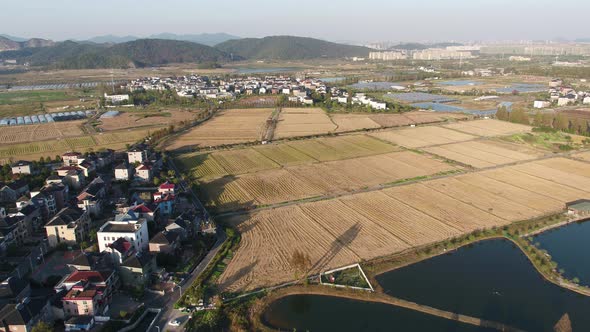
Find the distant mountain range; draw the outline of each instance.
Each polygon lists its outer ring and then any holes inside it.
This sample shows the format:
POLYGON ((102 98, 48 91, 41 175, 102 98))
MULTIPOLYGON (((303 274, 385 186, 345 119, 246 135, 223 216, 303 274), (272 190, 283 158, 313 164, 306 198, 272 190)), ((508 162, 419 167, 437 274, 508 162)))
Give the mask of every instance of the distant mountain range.
POLYGON ((169 40, 151 39, 143 39, 124 43, 114 44, 102 44, 82 43, 70 41, 56 43, 53 47, 33 48, 27 48, 19 50, 0 52, 0 59, 17 59, 19 63, 27 62, 33 66, 41 66, 65 69, 120 68, 154 66, 172 63, 192 62, 196 63, 213 62, 225 62, 230 61, 229 57, 223 52, 209 46, 189 42, 169 40))
MULTIPOLYGON (((337 58, 359 56, 367 56, 371 49, 366 47, 341 44, 310 38, 287 36, 275 36, 273 37, 240 39, 224 41, 214 47, 188 41, 164 39, 139 39, 131 41, 116 43, 99 43, 88 41, 77 42, 73 41, 55 42, 38 39, 31 39, 24 42, 18 42, 5 38, 0 40, 5 42, 5 51, 0 52, 0 59, 16 59, 18 63, 27 63, 32 66, 68 69, 99 68, 121 68, 155 66, 167 64, 188 62, 195 63, 223 63, 231 61, 247 59, 262 59, 293 60, 323 58, 337 58)), ((211 44, 219 35, 209 35, 211 44)), ((122 39, 131 37, 118 37, 122 39)))
POLYGON ((187 41, 201 44, 211 46, 233 39, 239 39, 239 37, 224 33, 213 33, 191 34, 180 35, 169 33, 162 33, 160 34, 154 34, 144 38, 133 36, 121 36, 108 35, 95 37, 87 40, 88 41, 96 43, 123 43, 143 39, 161 39, 172 40, 187 41))
POLYGON ((0 38, 0 51, 7 51, 18 50, 26 48, 32 48, 52 46, 56 43, 54 41, 37 38, 27 39, 29 40, 18 38, 14 38, 18 40, 15 40, 5 37, 3 34, 0 38))
POLYGON ((290 60, 320 58, 324 57, 331 58, 335 58, 359 56, 367 56, 371 49, 366 47, 341 44, 311 38, 288 36, 273 36, 261 38, 247 38, 227 41, 214 46, 218 49, 232 55, 248 59, 267 59, 290 60))

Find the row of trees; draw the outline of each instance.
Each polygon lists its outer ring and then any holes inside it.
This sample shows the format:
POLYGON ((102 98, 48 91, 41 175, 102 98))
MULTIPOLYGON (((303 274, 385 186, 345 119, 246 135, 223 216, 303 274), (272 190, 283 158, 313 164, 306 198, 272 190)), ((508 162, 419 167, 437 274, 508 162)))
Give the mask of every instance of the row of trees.
MULTIPOLYGON (((563 113, 556 113, 558 114, 537 112, 534 115, 532 119, 532 125, 536 127, 551 128, 570 133, 579 135, 590 136, 590 123, 586 120, 582 118, 571 118, 563 113)), ((529 125, 531 124, 530 116, 522 109, 516 109, 509 112, 504 106, 498 109, 496 115, 497 119, 507 121, 529 125)))

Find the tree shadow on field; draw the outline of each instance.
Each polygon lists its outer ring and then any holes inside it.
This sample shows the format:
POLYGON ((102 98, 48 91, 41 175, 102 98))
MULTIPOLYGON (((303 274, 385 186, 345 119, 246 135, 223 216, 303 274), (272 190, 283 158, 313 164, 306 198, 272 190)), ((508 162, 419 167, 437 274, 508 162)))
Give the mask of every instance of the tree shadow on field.
POLYGON ((357 222, 333 241, 328 251, 314 264, 311 267, 308 271, 308 274, 314 271, 318 270, 322 270, 337 256, 340 251, 344 248, 357 237, 359 233, 361 228, 358 222, 357 222))
POLYGON ((256 207, 255 200, 237 199, 231 201, 227 201, 226 198, 241 194, 244 199, 248 196, 238 188, 234 187, 230 189, 230 187, 238 178, 233 175, 229 175, 211 181, 206 183, 201 183, 198 188, 199 197, 208 207, 208 208, 216 213, 220 213, 244 211, 250 211, 256 207))
POLYGON ((259 260, 255 260, 255 261, 241 268, 233 274, 227 277, 223 282, 219 283, 219 289, 224 290, 228 287, 235 283, 240 284, 242 288, 246 288, 251 282, 251 280, 247 281, 248 282, 243 285, 239 283, 240 279, 246 277, 254 268, 257 264, 259 260))

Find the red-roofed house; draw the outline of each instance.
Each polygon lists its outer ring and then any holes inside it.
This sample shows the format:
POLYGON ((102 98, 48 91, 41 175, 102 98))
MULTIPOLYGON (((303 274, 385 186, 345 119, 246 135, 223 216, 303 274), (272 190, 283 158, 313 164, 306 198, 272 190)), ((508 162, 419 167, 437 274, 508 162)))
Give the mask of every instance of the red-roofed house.
POLYGON ((104 292, 103 294, 104 289, 100 289, 86 282, 82 282, 73 286, 62 299, 64 314, 67 317, 84 315, 88 315, 92 316, 96 315, 100 315, 106 306, 107 303, 103 300, 104 292))
POLYGON ((139 180, 147 182, 151 181, 152 177, 152 168, 150 165, 144 164, 140 164, 135 170, 135 178, 139 180))
POLYGON ((176 194, 175 188, 175 184, 167 181, 166 182, 160 185, 158 189, 158 192, 162 194, 167 193, 176 194))
POLYGON ((62 300, 64 307, 64 312, 66 316, 101 314, 112 299, 112 293, 115 286, 118 285, 118 277, 113 270, 103 271, 78 271, 76 270, 62 279, 55 287, 56 292, 63 290, 68 291, 62 300))
POLYGON ((136 215, 140 218, 146 219, 148 221, 153 221, 154 219, 154 211, 149 207, 144 204, 139 204, 129 208, 128 210, 131 211, 135 212, 136 215))
POLYGON ((176 198, 174 194, 168 193, 155 193, 154 196, 154 203, 157 206, 156 211, 158 211, 160 215, 168 215, 172 213, 174 209, 175 199, 176 198))

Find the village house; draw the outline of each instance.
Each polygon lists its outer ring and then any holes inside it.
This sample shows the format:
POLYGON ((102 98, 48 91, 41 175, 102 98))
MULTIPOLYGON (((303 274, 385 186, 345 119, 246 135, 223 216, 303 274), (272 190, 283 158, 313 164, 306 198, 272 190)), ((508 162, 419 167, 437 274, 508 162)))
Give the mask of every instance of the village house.
POLYGON ((85 315, 102 315, 112 299, 112 294, 114 290, 118 285, 119 281, 118 277, 114 270, 104 270, 102 271, 74 271, 70 274, 65 276, 54 288, 58 291, 63 289, 67 291, 66 295, 62 299, 64 313, 66 317, 85 315))
POLYGON ((146 220, 137 218, 132 212, 128 212, 125 216, 128 218, 122 218, 121 215, 116 216, 114 221, 108 221, 103 225, 102 225, 97 233, 98 243, 100 252, 105 251, 109 245, 121 238, 123 238, 130 242, 137 252, 143 251, 148 249, 149 240, 147 222, 146 220))
POLYGON ((86 237, 90 228, 90 218, 88 212, 77 208, 68 208, 70 207, 61 209, 45 226, 49 246, 54 247, 61 243, 64 243, 70 245, 81 243, 86 237))
POLYGON ((115 180, 120 181, 127 181, 132 179, 134 173, 133 172, 134 170, 132 166, 126 163, 121 163, 114 168, 114 172, 115 180))
POLYGON ((141 164, 136 168, 135 169, 135 179, 141 181, 146 182, 150 182, 152 179, 152 166, 146 163, 147 164, 141 164))
POLYGON ((106 196, 106 184, 100 177, 96 177, 77 197, 77 204, 80 209, 87 211, 90 215, 94 216, 98 216, 102 211, 103 200, 106 196))
POLYGON ((34 173, 33 167, 31 162, 21 160, 21 161, 16 162, 11 165, 11 170, 12 174, 16 175, 17 174, 24 174, 29 175, 34 173))
POLYGON ((147 150, 138 148, 133 148, 127 152, 128 159, 128 163, 131 164, 139 163, 143 163, 148 160, 148 155, 147 150))
POLYGON ((155 235, 149 242, 149 251, 153 253, 159 253, 174 254, 180 247, 180 241, 179 234, 175 232, 162 231, 155 235))
POLYGON ((150 254, 149 252, 142 252, 127 257, 119 266, 119 272, 122 284, 128 287, 143 287, 150 283, 152 276, 156 271, 157 268, 155 256, 150 254))
POLYGON ((0 332, 30 332, 39 321, 48 321, 50 316, 49 303, 46 299, 33 299, 27 298, 16 304, 12 303, 6 305, 0 309, 0 332))

